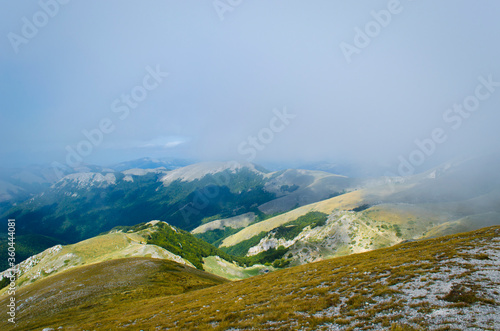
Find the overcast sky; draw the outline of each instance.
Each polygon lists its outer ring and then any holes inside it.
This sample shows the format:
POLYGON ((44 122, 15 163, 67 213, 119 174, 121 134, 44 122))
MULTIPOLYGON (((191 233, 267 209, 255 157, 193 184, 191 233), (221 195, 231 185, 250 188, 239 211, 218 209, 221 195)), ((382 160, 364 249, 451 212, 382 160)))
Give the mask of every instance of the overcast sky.
POLYGON ((388 171, 396 172, 403 159, 419 168, 465 153, 497 151, 500 134, 500 24, 500 1, 481 1, 357 1, 182 0, 175 1, 77 0, 1 1, 0 11, 0 166, 13 166, 54 161, 65 164, 77 161, 105 164, 146 156, 193 158, 199 160, 248 160, 254 162, 304 162, 345 160, 388 167, 388 171))

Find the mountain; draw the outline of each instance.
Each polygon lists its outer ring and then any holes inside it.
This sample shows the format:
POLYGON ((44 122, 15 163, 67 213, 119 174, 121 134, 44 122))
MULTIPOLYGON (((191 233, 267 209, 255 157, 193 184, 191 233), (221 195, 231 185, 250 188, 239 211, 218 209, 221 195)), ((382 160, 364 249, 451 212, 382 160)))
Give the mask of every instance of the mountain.
MULTIPOLYGON (((13 207, 1 216, 17 220, 17 231, 19 235, 41 236, 39 242, 44 242, 47 238, 60 243, 73 243, 90 238, 118 226, 131 226, 142 220, 161 219, 183 230, 192 230, 195 236, 221 248, 227 253, 241 257, 264 253, 268 255, 267 261, 278 266, 295 265, 327 258, 389 246, 403 241, 476 229, 485 226, 500 224, 500 175, 496 170, 500 165, 498 156, 449 162, 424 173, 408 177, 391 177, 368 179, 354 179, 319 171, 292 169, 270 172, 251 163, 217 162, 205 162, 171 170, 163 168, 77 173, 69 174, 41 193, 13 207), (322 222, 298 220, 302 217, 308 218, 310 213, 322 213, 324 218, 322 222)), ((52 246, 38 246, 39 251, 31 250, 32 254, 52 246)))
MULTIPOLYGON (((79 321, 77 316, 82 312, 89 314, 105 309, 116 307, 124 308, 128 306, 136 305, 139 301, 156 296, 172 296, 222 284, 228 281, 208 273, 183 265, 171 261, 144 257, 132 257, 111 260, 73 268, 28 285, 17 292, 16 297, 19 310, 17 316, 22 319, 21 315, 28 314, 33 317, 37 316, 38 321, 32 318, 21 326, 16 323, 16 328, 46 330, 43 326, 54 323, 58 324, 57 319, 63 314, 69 323, 65 325, 64 329, 78 328, 79 321)), ((2 330, 12 329, 12 325, 2 323, 2 330)), ((103 322, 107 320, 113 320, 116 316, 109 315, 103 322)))
MULTIPOLYGON (((146 238, 154 229, 155 222, 148 223, 135 228, 142 230, 126 232, 115 230, 110 233, 91 238, 75 244, 62 246, 58 244, 26 259, 18 265, 19 272, 18 277, 18 287, 21 287, 49 276, 66 270, 74 267, 87 265, 108 260, 130 257, 150 257, 170 260, 186 265, 193 266, 193 264, 179 256, 172 253, 161 247, 146 243, 146 238)), ((0 274, 0 279, 4 279, 6 275, 6 271, 0 274)))
MULTIPOLYGON (((0 214, 10 208, 17 203, 32 197, 46 189, 53 183, 57 181, 57 174, 47 166, 30 166, 25 168, 9 169, 6 168, 0 169, 0 214)), ((64 174, 68 174, 69 172, 65 170, 64 174)))
POLYGON ((35 234, 50 237, 68 243, 74 243, 97 235, 119 225, 133 225, 141 220, 162 219, 184 230, 191 230, 202 224, 218 218, 225 218, 252 212, 262 219, 267 214, 286 211, 296 207, 342 193, 355 187, 357 182, 344 177, 315 171, 291 170, 270 173, 259 167, 249 163, 239 164, 235 163, 212 162, 191 165, 173 170, 163 168, 151 169, 131 169, 119 172, 111 171, 75 173, 67 175, 39 194, 9 209, 1 217, 16 219, 18 234, 35 234))
MULTIPOLYGON (((143 223, 132 226, 120 226, 98 236, 70 245, 56 245, 28 258, 17 265, 17 286, 20 288, 48 277, 65 271, 75 267, 80 267, 106 261, 132 257, 144 257, 168 260, 181 264, 206 270, 221 277, 231 279, 241 279, 265 272, 274 270, 272 266, 268 267, 257 263, 272 262, 265 254, 252 259, 241 259, 235 258, 185 231, 174 227, 165 222, 155 220, 147 223, 143 223), (251 267, 240 266, 246 263, 251 267)), ((7 284, 8 270, 0 273, 0 288, 7 284)), ((0 294, 8 290, 4 289, 0 294)), ((16 252, 18 247, 16 242, 16 252)))
MULTIPOLYGON (((47 165, 33 165, 21 168, 0 169, 0 215, 5 216, 9 210, 14 210, 24 205, 31 199, 35 199, 46 191, 62 177, 67 176, 77 176, 78 173, 86 173, 90 171, 99 172, 113 171, 109 169, 94 165, 83 165, 75 168, 71 168, 60 165, 56 166, 47 165)), ((66 240, 59 238, 53 238, 50 233, 46 235, 34 232, 18 232, 16 235, 16 256, 19 262, 31 256, 57 244, 64 244, 66 240)), ((6 236, 0 237, 0 249, 2 257, 7 251, 8 244, 6 236)), ((0 271, 5 269, 9 266, 5 258, 0 261, 0 271)), ((5 233, 7 227, 1 227, 0 233, 5 233)))
POLYGON ((93 172, 103 173, 117 171, 123 171, 131 169, 151 169, 163 167, 167 169, 174 169, 185 166, 191 163, 185 160, 164 158, 160 160, 149 158, 143 158, 113 165, 109 167, 104 167, 97 165, 83 164, 73 168, 68 166, 56 163, 52 164, 38 165, 32 165, 20 168, 0 168, 0 207, 7 202, 13 203, 20 202, 42 192, 66 175, 93 172))
POLYGON ((192 231, 195 235, 217 245, 226 252, 237 255, 250 256, 273 249, 281 248, 285 250, 286 263, 297 265, 318 260, 390 246, 403 241, 467 231, 493 225, 500 225, 500 174, 492 169, 500 166, 497 158, 485 160, 473 159, 448 163, 424 173, 404 178, 384 178, 367 181, 363 188, 328 199, 303 206, 267 219, 236 228, 228 225, 222 226, 226 221, 220 220, 217 227, 209 223, 192 231), (320 223, 310 217, 318 213, 323 215, 323 219, 320 223), (492 171, 484 172, 485 167, 477 164, 487 164, 492 171))
POLYGON ((62 165, 52 165, 47 164, 43 165, 32 165, 20 168, 0 168, 0 215, 17 204, 35 196, 41 193, 47 189, 61 178, 70 174, 86 172, 103 172, 111 170, 95 165, 82 165, 78 167, 72 168, 62 165))
MULTIPOLYGON (((235 282, 225 283, 193 269, 170 262, 146 259, 121 259, 69 270, 19 289, 16 294, 18 307, 16 329, 116 329, 153 330, 159 328, 178 330, 211 329, 215 330, 242 329, 274 330, 279 329, 310 330, 432 330, 441 328, 494 330, 500 323, 500 301, 498 271, 500 260, 500 227, 496 226, 461 234, 404 243, 391 247, 289 268, 235 282), (167 263, 163 271, 152 263, 167 263)), ((3 330, 11 328, 6 319, 1 319, 0 326, 3 330)), ((0 306, 6 308, 9 297, 0 298, 0 306)))
POLYGON ((110 168, 114 170, 119 172, 131 169, 154 169, 162 167, 166 169, 175 169, 186 166, 193 163, 193 162, 187 160, 168 158, 156 159, 148 157, 118 163, 110 166, 110 168))

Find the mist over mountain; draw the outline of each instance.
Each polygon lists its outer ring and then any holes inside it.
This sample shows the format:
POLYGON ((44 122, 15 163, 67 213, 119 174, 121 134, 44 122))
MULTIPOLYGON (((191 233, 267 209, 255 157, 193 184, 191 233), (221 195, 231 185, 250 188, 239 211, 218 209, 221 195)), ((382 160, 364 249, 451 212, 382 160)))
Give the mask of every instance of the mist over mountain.
POLYGON ((26 0, 1 2, 0 9, 0 132, 0 302, 0 329, 67 330, 113 329, 230 330, 495 330, 500 323, 499 268, 500 184, 500 61, 500 2, 383 0, 341 1, 260 0, 162 1, 105 0, 101 1, 26 0))
MULTIPOLYGON (((322 212, 329 220, 339 219, 338 210, 354 212, 347 224, 359 224, 375 234, 386 221, 395 230, 393 239, 379 241, 375 235, 364 249, 438 233, 448 234, 500 223, 500 178, 497 170, 500 166, 500 158, 498 153, 481 157, 452 160, 421 174, 406 177, 390 176, 352 178, 317 170, 289 169, 272 172, 252 163, 224 162, 206 162, 177 167, 182 162, 162 161, 147 158, 124 162, 112 167, 121 171, 89 165, 75 170, 58 180, 48 176, 31 191, 25 186, 24 195, 6 197, 3 206, 2 217, 16 220, 20 245, 27 245, 24 249, 32 254, 46 248, 46 243, 73 243, 93 237, 118 226, 130 226, 150 220, 163 220, 184 230, 195 231, 199 237, 217 245, 235 245, 246 240, 254 242, 241 252, 245 255, 251 251, 261 252, 283 245, 287 249, 303 236, 319 239, 314 234, 306 235, 308 222, 299 224, 289 242, 275 241, 277 229, 311 212, 322 212), (383 221, 376 229, 368 224, 383 221), (244 215, 242 221, 229 221, 244 215)), ((329 254, 345 253, 342 247, 351 245, 343 238, 329 254)), ((35 176, 32 172, 15 172, 12 178, 24 173, 24 183, 35 176)), ((329 226, 334 233, 342 233, 334 221, 329 226)), ((50 168, 35 168, 41 173, 47 173, 50 168)), ((301 256, 299 261, 310 261, 311 257, 301 256)), ((30 255, 19 255, 26 259, 30 255)))
POLYGON ((324 161, 360 167, 396 173, 403 158, 419 173, 460 155, 496 152, 499 134, 497 129, 500 73, 497 61, 500 49, 495 43, 499 5, 490 0, 479 6, 465 2, 445 1, 435 5, 408 1, 394 2, 394 13, 388 12, 388 1, 368 2, 345 5, 323 0, 312 4, 256 1, 245 5, 220 5, 219 1, 202 4, 184 2, 176 4, 155 2, 143 4, 130 1, 63 5, 56 1, 54 19, 36 2, 5 4, 1 26, 7 37, 0 42, 1 89, 2 93, 0 129, 0 144, 0 166, 11 167, 45 163, 73 166, 77 163, 109 165, 143 157, 192 159, 196 162, 234 160, 261 164, 284 163, 288 169, 324 161), (50 16, 50 23, 38 28, 31 18, 50 16), (109 21, 109 12, 116 12, 116 20, 109 21), (429 13, 423 26, 421 15, 429 13))

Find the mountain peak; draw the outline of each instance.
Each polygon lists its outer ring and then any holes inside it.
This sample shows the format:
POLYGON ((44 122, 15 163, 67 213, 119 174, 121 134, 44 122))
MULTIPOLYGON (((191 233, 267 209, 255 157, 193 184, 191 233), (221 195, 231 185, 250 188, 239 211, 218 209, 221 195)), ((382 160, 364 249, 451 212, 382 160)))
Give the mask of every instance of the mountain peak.
POLYGON ((87 172, 85 173, 77 173, 68 175, 61 179, 58 183, 54 184, 56 186, 63 187, 69 184, 74 184, 80 188, 83 187, 94 186, 105 187, 116 184, 116 176, 112 173, 108 173, 104 174, 92 172, 87 172))
POLYGON ((254 164, 247 162, 239 162, 232 161, 228 162, 204 162, 191 165, 181 168, 173 170, 167 173, 161 180, 165 185, 177 180, 186 181, 191 181, 202 178, 207 175, 219 173, 225 171, 229 171, 234 173, 241 169, 246 168, 256 173, 262 173, 258 170, 257 170, 254 164))

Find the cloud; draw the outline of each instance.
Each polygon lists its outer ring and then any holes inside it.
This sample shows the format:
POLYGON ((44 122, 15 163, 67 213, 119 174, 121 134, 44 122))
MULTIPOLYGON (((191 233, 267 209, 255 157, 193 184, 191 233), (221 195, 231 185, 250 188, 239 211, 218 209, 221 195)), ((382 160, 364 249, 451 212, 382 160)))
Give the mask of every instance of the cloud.
POLYGON ((153 139, 147 140, 134 140, 114 142, 104 143, 103 147, 107 149, 114 149, 118 150, 125 149, 171 149, 179 146, 188 142, 190 139, 186 137, 174 136, 168 136, 164 137, 158 137, 153 139))
MULTIPOLYGON (((400 157, 415 156, 416 142, 428 141, 437 128, 443 129, 448 137, 415 171, 419 171, 463 153, 498 151, 500 87, 474 111, 455 110, 454 104, 465 105, 474 93, 480 75, 500 82, 500 46, 494 42, 500 28, 500 2, 475 3, 448 0, 436 2, 401 1, 404 9, 347 63, 339 44, 360 42, 357 31, 378 24, 370 13, 387 10, 387 2, 359 1, 346 4, 325 0, 310 3, 291 1, 284 12, 280 2, 253 1, 226 14, 222 23, 213 7, 191 1, 165 2, 142 2, 122 0, 119 7, 113 2, 76 3, 61 7, 56 18, 16 54, 5 37, 0 57, 0 140, 8 142, 0 145, 0 164, 25 164, 45 162, 65 162, 67 145, 74 147, 87 138, 83 132, 97 129, 102 118, 112 120, 115 129, 84 161, 110 164, 144 156, 190 158, 202 160, 228 160, 240 157, 238 146, 246 141, 258 151, 254 162, 308 162, 345 160, 364 165, 390 165, 388 171, 396 173, 400 157), (285 107, 298 118, 271 139, 266 136, 274 116, 273 109, 285 107), (147 65, 171 74, 157 89, 141 93, 147 65), (425 25, 421 19, 423 11, 427 14, 425 25), (469 17, 480 17, 480 25, 469 17), (115 19, 110 23, 110 12, 115 19)), ((6 4, 9 15, 0 21, 0 31, 22 33, 23 17, 31 17, 41 7, 18 1, 6 4)))
POLYGON ((147 141, 140 142, 134 147, 141 148, 173 148, 188 142, 188 139, 187 139, 183 137, 160 137, 147 141))

